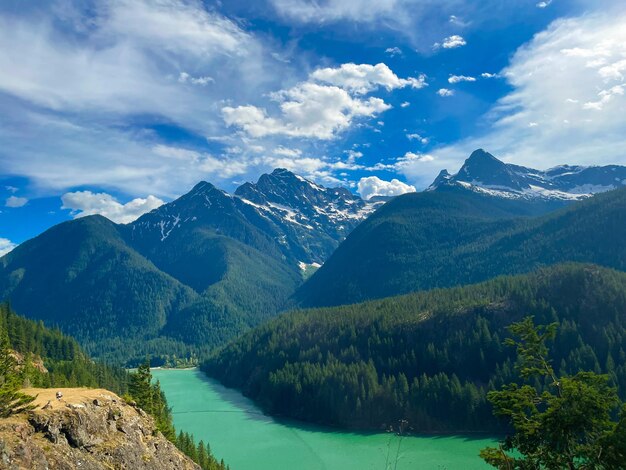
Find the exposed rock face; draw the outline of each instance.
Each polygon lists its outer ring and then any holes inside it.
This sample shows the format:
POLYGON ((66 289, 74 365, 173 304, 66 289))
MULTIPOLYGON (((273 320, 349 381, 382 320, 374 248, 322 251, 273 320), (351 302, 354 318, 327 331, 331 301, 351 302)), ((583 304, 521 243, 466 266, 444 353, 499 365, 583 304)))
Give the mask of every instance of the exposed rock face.
POLYGON ((57 389, 27 389, 26 393, 39 395, 35 402, 39 407, 31 412, 0 420, 0 469, 63 469, 108 470, 112 469, 199 470, 199 466, 186 457, 155 428, 152 418, 141 410, 127 404, 116 395, 105 390, 71 389, 61 389, 64 398, 57 400, 54 395, 57 389))
POLYGON ((587 198, 595 194, 626 186, 626 167, 617 165, 587 167, 566 165, 559 166, 543 171, 512 164, 506 164, 481 148, 471 154, 457 174, 451 175, 444 169, 428 189, 429 191, 446 190, 453 188, 469 190, 498 197, 518 199, 541 199, 563 201, 573 201, 587 198))

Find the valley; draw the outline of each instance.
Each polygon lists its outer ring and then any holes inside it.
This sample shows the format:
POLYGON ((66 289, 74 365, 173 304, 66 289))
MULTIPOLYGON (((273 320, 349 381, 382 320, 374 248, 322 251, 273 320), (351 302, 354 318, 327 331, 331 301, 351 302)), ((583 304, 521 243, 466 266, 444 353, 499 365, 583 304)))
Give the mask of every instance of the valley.
MULTIPOLYGON (((0 258, 0 293, 14 308, 76 337, 86 353, 71 346, 74 355, 91 354, 113 366, 64 365, 52 356, 39 359, 55 377, 85 367, 100 375, 58 379, 36 376, 47 384, 110 384, 113 389, 124 390, 154 417, 158 430, 184 453, 211 470, 226 468, 312 468, 413 468, 420 463, 436 468, 487 468, 477 455, 511 428, 493 413, 492 392, 522 379, 515 352, 506 346, 510 326, 531 315, 540 326, 558 322, 550 354, 555 373, 569 377, 582 370, 605 375, 623 400, 626 387, 626 251, 626 188, 598 184, 613 167, 591 171, 577 167, 575 183, 562 170, 554 174, 508 166, 480 149, 472 154, 457 176, 439 177, 427 191, 368 202, 341 188, 326 188, 280 168, 240 187, 231 195, 203 181, 183 196, 123 225, 96 214, 57 225, 0 258), (528 193, 523 186, 548 175, 558 189, 528 193), (496 183, 486 177, 500 173, 510 179, 496 183), (181 366, 187 369, 149 369, 150 365, 181 366), (140 365, 127 377, 118 367, 140 365), (600 194, 580 193, 581 186, 600 194)), ((9 327, 9 335, 18 346, 30 340, 9 327)))
POLYGON ((0 0, 0 470, 525 470, 626 470, 626 1, 500 0, 0 0))

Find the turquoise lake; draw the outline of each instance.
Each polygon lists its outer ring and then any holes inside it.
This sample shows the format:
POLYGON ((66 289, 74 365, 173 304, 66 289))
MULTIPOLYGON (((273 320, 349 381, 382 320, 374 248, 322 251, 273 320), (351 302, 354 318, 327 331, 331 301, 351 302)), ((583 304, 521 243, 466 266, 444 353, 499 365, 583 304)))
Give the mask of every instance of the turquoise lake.
POLYGON ((478 455, 480 449, 493 443, 493 439, 461 436, 441 436, 399 437, 392 434, 378 433, 371 434, 350 432, 309 425, 298 422, 277 420, 262 413, 251 401, 235 390, 226 388, 197 370, 157 370, 152 371, 155 378, 159 380, 171 407, 176 428, 194 435, 196 441, 203 440, 209 444, 215 456, 229 464, 232 470, 397 470, 420 469, 476 470, 492 468, 482 462, 478 455))

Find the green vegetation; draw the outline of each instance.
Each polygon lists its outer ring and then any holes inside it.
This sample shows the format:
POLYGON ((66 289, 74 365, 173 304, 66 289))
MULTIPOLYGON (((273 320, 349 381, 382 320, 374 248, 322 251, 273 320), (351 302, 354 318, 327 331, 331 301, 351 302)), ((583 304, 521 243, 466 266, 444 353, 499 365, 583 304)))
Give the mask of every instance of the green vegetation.
POLYGON ((197 361, 197 357, 273 315, 286 306, 290 295, 302 280, 295 260, 285 260, 275 247, 270 249, 267 235, 252 231, 247 225, 242 228, 245 243, 205 226, 171 234, 166 241, 140 238, 130 227, 118 226, 101 216, 90 216, 61 224, 26 242, 0 260, 0 300, 9 298, 15 310, 57 327, 76 338, 89 354, 114 363, 135 366, 146 356, 155 357, 155 364, 170 365, 179 361, 197 361))
POLYGON ((182 440, 177 437, 172 421, 171 412, 158 382, 153 384, 148 362, 140 365, 136 373, 129 373, 124 369, 91 360, 82 350, 75 340, 59 331, 46 328, 41 321, 35 322, 16 315, 7 304, 0 304, 0 418, 29 409, 33 398, 18 391, 24 387, 56 388, 67 387, 90 387, 105 388, 126 397, 128 401, 133 401, 142 409, 153 417, 157 430, 200 465, 205 470, 223 470, 227 468, 223 462, 219 462, 212 456, 208 447, 202 442, 196 447, 191 437, 186 435, 182 440), (194 447, 195 451, 190 451, 190 445, 194 447))
POLYGON ((513 351, 502 345, 507 326, 529 314, 542 323, 561 322, 553 350, 555 368, 562 376, 583 370, 607 373, 623 395, 626 391, 626 274, 597 266, 573 264, 546 268, 528 275, 502 277, 480 284, 448 289, 440 289, 341 307, 294 312, 283 315, 253 330, 212 356, 202 367, 208 374, 218 378, 226 385, 241 389, 269 412, 315 422, 354 428, 382 429, 405 418, 413 431, 503 431, 503 423, 493 416, 486 393, 518 379, 513 351))
POLYGON ((448 287, 484 281, 499 275, 524 273, 540 267, 563 262, 588 262, 626 271, 626 251, 623 241, 626 237, 626 188, 599 195, 544 216, 520 218, 515 202, 463 191, 431 192, 404 195, 389 202, 354 230, 329 259, 298 291, 296 296, 304 306, 312 307, 341 305, 439 287, 448 287))
POLYGON ((19 391, 22 387, 19 375, 14 372, 17 370, 17 362, 10 344, 5 324, 0 326, 0 418, 6 418, 12 414, 21 412, 33 408, 30 404, 35 398, 19 391))
POLYGON ((137 371, 130 374, 129 393, 127 400, 134 400, 138 406, 148 413, 154 418, 157 429, 169 440, 175 444, 178 448, 195 462, 200 465, 203 470, 225 470, 229 468, 222 461, 218 462, 207 447, 202 440, 196 447, 193 437, 181 431, 177 436, 172 420, 171 411, 168 406, 166 398, 160 387, 159 382, 153 383, 149 362, 145 362, 138 367, 137 371))
POLYGON ((503 441, 499 448, 485 448, 480 455, 487 462, 498 469, 613 469, 626 468, 626 405, 621 404, 615 387, 610 384, 612 378, 589 371, 580 371, 573 375, 558 376, 550 362, 546 342, 554 340, 557 335, 557 324, 535 327, 531 316, 508 327, 519 340, 507 339, 506 344, 516 347, 519 360, 516 367, 523 384, 514 382, 488 394, 496 415, 507 417, 514 429, 514 433, 503 441), (620 406, 624 407, 618 421, 614 420, 620 406))
POLYGON ((124 369, 93 361, 81 348, 75 340, 59 331, 46 328, 42 322, 35 322, 16 315, 7 304, 0 304, 0 334, 6 338, 16 368, 7 367, 5 371, 14 371, 10 374, 20 387, 39 387, 43 388, 84 386, 89 387, 105 388, 119 394, 127 392, 127 374, 124 369))

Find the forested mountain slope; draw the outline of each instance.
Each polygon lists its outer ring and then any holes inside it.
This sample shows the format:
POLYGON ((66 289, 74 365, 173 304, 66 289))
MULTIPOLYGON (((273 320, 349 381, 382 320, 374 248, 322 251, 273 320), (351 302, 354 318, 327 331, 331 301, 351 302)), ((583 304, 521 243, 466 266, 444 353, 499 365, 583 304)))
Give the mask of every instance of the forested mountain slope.
POLYGON ((515 379, 514 364, 515 351, 503 345, 507 325, 533 314, 537 324, 560 321, 561 327, 551 351, 556 369, 561 373, 574 373, 580 370, 606 371, 619 387, 622 396, 626 395, 626 274, 593 265, 567 264, 543 269, 528 275, 501 277, 480 284, 448 289, 439 289, 348 306, 287 313, 253 330, 224 348, 205 363, 203 369, 229 386, 238 388, 257 401, 269 412, 314 422, 358 428, 379 429, 405 418, 415 431, 484 431, 498 429, 498 424, 486 399, 486 392, 515 379))
POLYGON ((622 270, 626 269, 626 188, 603 193, 543 216, 516 218, 502 218, 503 205, 522 201, 503 199, 471 192, 451 189, 446 192, 430 192, 405 195, 392 200, 357 228, 339 247, 327 262, 298 291, 296 296, 303 306, 339 305, 437 287, 445 287, 482 281, 498 275, 528 272, 538 267, 567 261, 590 262, 622 270))

